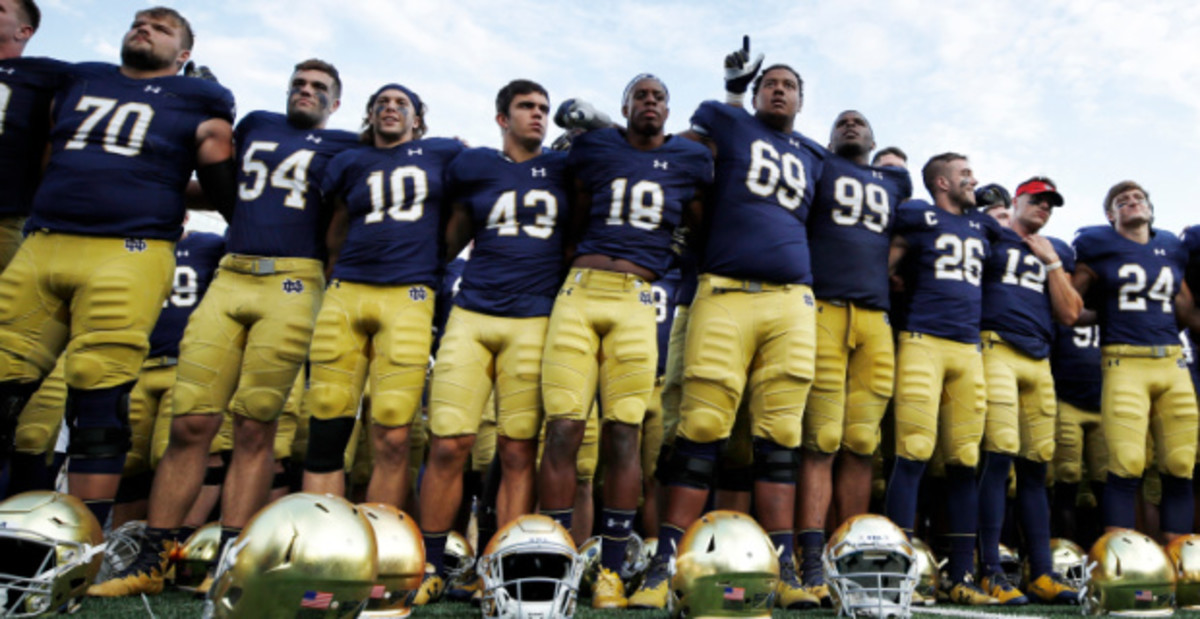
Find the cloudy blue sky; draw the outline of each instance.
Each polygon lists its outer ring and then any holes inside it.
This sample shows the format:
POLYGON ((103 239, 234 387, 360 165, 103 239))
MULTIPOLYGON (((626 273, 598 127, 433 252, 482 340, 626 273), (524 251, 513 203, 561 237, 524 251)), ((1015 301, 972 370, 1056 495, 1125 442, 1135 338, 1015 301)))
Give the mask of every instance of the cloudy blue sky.
MULTIPOLYGON (((770 62, 789 62, 804 75, 806 95, 798 129, 824 143, 835 114, 849 108, 861 110, 873 123, 879 145, 900 145, 917 169, 930 155, 949 150, 968 153, 980 182, 999 182, 1010 188, 1035 173, 1051 176, 1068 202, 1049 224, 1049 233, 1068 238, 1078 226, 1102 222, 1101 200, 1109 185, 1130 177, 1150 190, 1160 226, 1176 231, 1200 220, 1195 182, 1200 158, 1200 3, 1189 1, 1042 0, 1029 2, 938 0, 761 0, 757 2, 664 1, 558 2, 533 0, 430 2, 398 0, 178 0, 171 4, 191 20, 198 35, 194 55, 236 93, 240 110, 282 110, 287 79, 294 62, 314 56, 336 63, 346 83, 342 107, 330 124, 356 130, 367 95, 384 82, 398 81, 416 90, 431 109, 427 120, 433 135, 458 136, 475 145, 498 145, 492 102, 496 91, 511 78, 524 77, 543 82, 554 101, 580 95, 616 116, 622 89, 632 76, 645 70, 663 76, 672 91, 669 130, 680 131, 700 100, 722 96, 721 63, 725 54, 739 46, 744 33, 770 62)), ((119 42, 135 10, 152 4, 135 0, 40 0, 44 23, 25 53, 74 60, 117 60, 119 42)))

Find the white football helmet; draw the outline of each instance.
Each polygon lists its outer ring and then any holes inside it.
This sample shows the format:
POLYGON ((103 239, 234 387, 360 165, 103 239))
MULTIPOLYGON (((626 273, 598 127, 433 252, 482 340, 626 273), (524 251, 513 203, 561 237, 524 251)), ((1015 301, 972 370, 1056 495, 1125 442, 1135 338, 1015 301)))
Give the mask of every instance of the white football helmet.
POLYGON ((77 609, 100 568, 104 549, 102 530, 95 517, 82 501, 70 495, 47 491, 33 491, 19 494, 0 502, 0 617, 33 617, 59 612, 72 612, 77 609))
POLYGON ((864 514, 849 519, 834 532, 824 550, 822 558, 831 595, 841 615, 852 617, 867 616, 881 618, 910 616, 913 592, 919 580, 917 553, 904 532, 887 518, 873 514, 864 514))
POLYGON ((477 568, 484 585, 482 608, 484 617, 510 619, 566 619, 573 616, 584 564, 568 531, 552 519, 542 515, 527 514, 518 518, 499 530, 489 543, 479 561, 477 568))
POLYGON ((125 570, 136 558, 139 552, 141 541, 144 535, 146 524, 144 520, 133 520, 125 523, 110 532, 106 537, 106 549, 104 553, 101 568, 94 582, 103 582, 110 579, 115 575, 125 570))

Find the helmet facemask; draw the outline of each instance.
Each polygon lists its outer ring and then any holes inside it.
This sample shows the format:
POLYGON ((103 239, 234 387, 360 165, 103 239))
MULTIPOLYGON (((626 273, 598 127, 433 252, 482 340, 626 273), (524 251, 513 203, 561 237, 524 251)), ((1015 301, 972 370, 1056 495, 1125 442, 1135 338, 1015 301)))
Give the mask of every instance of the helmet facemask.
POLYGON ((573 548, 531 540, 507 545, 480 559, 479 568, 484 583, 483 602, 484 617, 544 619, 570 618, 574 613, 580 578, 583 570, 583 560, 573 548))

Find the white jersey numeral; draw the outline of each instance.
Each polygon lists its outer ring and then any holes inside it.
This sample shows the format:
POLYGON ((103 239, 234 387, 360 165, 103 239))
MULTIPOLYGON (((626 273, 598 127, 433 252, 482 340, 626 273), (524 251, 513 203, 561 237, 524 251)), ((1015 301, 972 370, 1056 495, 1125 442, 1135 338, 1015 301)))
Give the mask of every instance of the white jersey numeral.
POLYGON ((365 216, 365 223, 369 224, 383 222, 385 213, 393 220, 408 222, 419 220, 423 214, 424 203, 428 195, 428 183, 425 171, 417 166, 400 166, 395 169, 385 178, 384 171, 374 171, 367 177, 372 207, 372 211, 365 216), (390 184, 390 192, 384 190, 390 184), (412 186, 411 193, 408 188, 410 182, 412 186))
POLYGON ((611 182, 612 201, 606 224, 612 226, 624 225, 627 221, 629 225, 644 230, 656 230, 661 223, 664 201, 664 193, 660 184, 649 180, 643 180, 635 183, 626 196, 627 178, 617 178, 611 182), (626 204, 628 204, 628 218, 622 217, 626 210, 626 204))
POLYGON ((835 181, 834 196, 839 206, 832 209, 832 218, 836 224, 844 226, 855 226, 861 221, 864 227, 873 232, 882 233, 887 230, 890 215, 889 198, 887 192, 877 184, 869 183, 865 185, 855 178, 844 175, 835 181))
POLYGON ((184 265, 178 265, 175 270, 172 293, 166 302, 164 302, 164 307, 171 305, 178 307, 191 307, 195 305, 198 299, 199 286, 198 275, 192 267, 184 265))
POLYGON ((1174 276, 1170 268, 1166 266, 1162 267, 1157 277, 1147 290, 1148 277, 1146 271, 1139 263, 1129 263, 1121 266, 1118 270, 1118 277, 1122 280, 1126 280, 1119 289, 1118 306, 1119 311, 1147 311, 1147 301, 1161 303, 1161 308, 1164 313, 1169 313, 1173 312, 1172 302, 1173 298, 1172 293, 1175 287, 1174 276))
POLYGON ((950 252, 938 257, 935 262, 935 278, 944 280, 963 281, 975 286, 979 286, 981 282, 982 266, 983 257, 985 252, 983 241, 977 238, 962 239, 952 234, 943 234, 936 239, 935 247, 939 252, 946 251, 950 252))
POLYGON ((314 151, 307 149, 301 149, 294 152, 278 164, 274 171, 270 171, 265 162, 255 157, 258 152, 273 153, 279 146, 278 142, 256 141, 250 144, 242 158, 242 172, 251 177, 250 181, 239 183, 238 190, 240 199, 245 202, 254 201, 261 196, 268 182, 273 187, 287 191, 283 204, 288 207, 303 210, 306 205, 305 195, 308 189, 307 174, 308 168, 315 155, 314 151))
POLYGON ((522 198, 522 207, 542 210, 534 216, 534 224, 519 225, 517 215, 517 192, 512 190, 502 193, 492 207, 487 220, 487 229, 496 229, 498 236, 516 236, 522 231, 529 236, 540 239, 547 239, 553 234, 558 211, 557 198, 547 190, 535 189, 526 192, 522 198))
POLYGON ((1007 252, 1007 261, 1005 271, 1001 278, 1002 283, 1009 285, 1017 285, 1044 294, 1044 286, 1047 275, 1044 264, 1035 255, 1026 253, 1023 260, 1021 256, 1023 252, 1015 248, 1009 248, 1007 252), (1032 267, 1018 276, 1017 272, 1021 264, 1032 267))
POLYGON ((764 140, 756 140, 751 146, 751 162, 745 183, 751 193, 764 197, 775 196, 780 205, 789 210, 794 210, 802 204, 807 184, 804 166, 800 159, 791 152, 786 152, 781 156, 774 146, 764 140))
POLYGON ((89 112, 79 126, 73 137, 63 147, 69 150, 83 149, 88 145, 91 133, 105 117, 110 117, 106 126, 101 144, 104 151, 115 154, 132 157, 140 154, 154 111, 150 105, 142 102, 128 102, 118 106, 116 99, 90 96, 82 96, 76 106, 75 111, 89 112), (132 125, 123 139, 121 133, 132 117, 132 125))
POLYGON ((4 127, 9 103, 11 99, 12 90, 7 84, 0 83, 0 135, 4 135, 4 127))

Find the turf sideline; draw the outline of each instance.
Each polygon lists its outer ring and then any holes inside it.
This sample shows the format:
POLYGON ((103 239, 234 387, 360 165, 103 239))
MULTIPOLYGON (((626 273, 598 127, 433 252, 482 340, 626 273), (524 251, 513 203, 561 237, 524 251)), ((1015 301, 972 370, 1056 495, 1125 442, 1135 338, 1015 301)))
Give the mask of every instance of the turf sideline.
POLYGON ((988 612, 967 610, 962 608, 945 608, 928 607, 919 609, 913 608, 913 615, 924 614, 928 614, 944 616, 965 617, 977 619, 1047 619, 1047 615, 1031 615, 1000 613, 992 613, 988 612))

